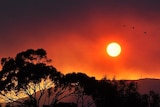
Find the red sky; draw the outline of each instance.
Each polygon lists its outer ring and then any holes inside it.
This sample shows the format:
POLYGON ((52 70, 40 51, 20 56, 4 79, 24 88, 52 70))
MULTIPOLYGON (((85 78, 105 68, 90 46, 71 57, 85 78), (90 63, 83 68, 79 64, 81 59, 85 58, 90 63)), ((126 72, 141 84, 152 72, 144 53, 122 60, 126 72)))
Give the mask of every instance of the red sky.
POLYGON ((17 53, 25 50, 31 48, 35 49, 39 48, 43 48, 47 51, 48 55, 53 61, 53 65, 60 71, 64 73, 73 72, 84 72, 91 76, 95 76, 99 79, 105 76, 111 79, 114 77, 117 79, 127 79, 150 78, 160 78, 160 20, 160 4, 159 0, 121 0, 123 1, 115 0, 104 0, 100 1, 94 0, 67 0, 53 1, 38 1, 40 2, 32 1, 17 1, 0 2, 0 58, 9 56, 14 57, 17 53), (114 41, 118 42, 122 47, 122 52, 120 56, 115 58, 111 58, 106 54, 105 49, 108 43, 114 41))

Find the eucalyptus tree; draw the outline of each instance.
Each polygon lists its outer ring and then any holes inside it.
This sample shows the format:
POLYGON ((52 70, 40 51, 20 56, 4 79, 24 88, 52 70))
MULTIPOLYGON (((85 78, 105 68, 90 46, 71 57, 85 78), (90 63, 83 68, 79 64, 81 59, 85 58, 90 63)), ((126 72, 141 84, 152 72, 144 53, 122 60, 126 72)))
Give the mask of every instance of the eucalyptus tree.
POLYGON ((55 87, 59 84, 59 80, 63 75, 59 72, 56 69, 56 68, 48 64, 51 62, 51 59, 49 59, 48 60, 46 51, 43 49, 38 49, 36 50, 32 49, 28 49, 28 50, 21 52, 16 55, 16 57, 11 58, 13 57, 3 58, 1 59, 1 63, 2 69, 0 73, 0 89, 1 99, 3 99, 8 102, 13 102, 21 104, 21 106, 25 106, 25 102, 24 104, 23 101, 19 101, 25 97, 30 98, 27 100, 31 102, 32 106, 37 107, 39 106, 41 98, 45 94, 45 90, 51 87, 55 87), (40 94, 38 96, 37 94, 37 90, 40 94))

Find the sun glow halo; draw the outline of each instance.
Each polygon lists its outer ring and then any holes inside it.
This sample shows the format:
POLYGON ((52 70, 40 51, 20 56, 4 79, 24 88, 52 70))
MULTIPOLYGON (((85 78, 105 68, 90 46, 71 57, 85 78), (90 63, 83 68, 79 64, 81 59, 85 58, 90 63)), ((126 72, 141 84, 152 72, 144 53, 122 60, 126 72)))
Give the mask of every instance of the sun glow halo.
POLYGON ((109 43, 106 49, 107 52, 109 56, 114 57, 118 57, 116 56, 120 55, 121 51, 121 47, 118 43, 114 42, 110 43, 109 43))

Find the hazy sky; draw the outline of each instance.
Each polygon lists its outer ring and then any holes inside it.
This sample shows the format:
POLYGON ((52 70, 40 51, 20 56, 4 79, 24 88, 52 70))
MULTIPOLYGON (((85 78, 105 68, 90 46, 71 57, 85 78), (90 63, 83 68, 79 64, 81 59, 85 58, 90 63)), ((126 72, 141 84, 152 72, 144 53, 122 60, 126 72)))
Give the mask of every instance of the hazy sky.
POLYGON ((40 48, 44 48, 47 52, 49 58, 53 59, 53 65, 60 71, 64 73, 73 72, 83 72, 88 74, 91 76, 95 76, 99 79, 105 76, 109 78, 124 79, 151 78, 160 78, 160 5, 160 0, 87 0, 60 0, 26 1, 10 1, 12 0, 4 2, 0 1, 0 58, 9 56, 14 57, 17 53, 25 50, 31 48, 35 49, 40 48), (107 55, 105 49, 108 43, 113 41, 118 42, 122 47, 122 52, 120 56, 115 58, 112 58, 107 55))

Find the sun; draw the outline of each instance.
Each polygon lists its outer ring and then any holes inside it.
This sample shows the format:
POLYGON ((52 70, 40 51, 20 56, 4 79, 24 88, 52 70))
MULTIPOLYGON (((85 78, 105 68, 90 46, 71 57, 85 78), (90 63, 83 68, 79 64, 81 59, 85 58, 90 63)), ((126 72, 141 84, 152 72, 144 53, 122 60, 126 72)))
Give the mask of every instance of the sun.
POLYGON ((116 57, 120 55, 121 51, 121 47, 118 43, 114 42, 110 43, 107 45, 107 46, 106 50, 109 56, 114 57, 116 57))

